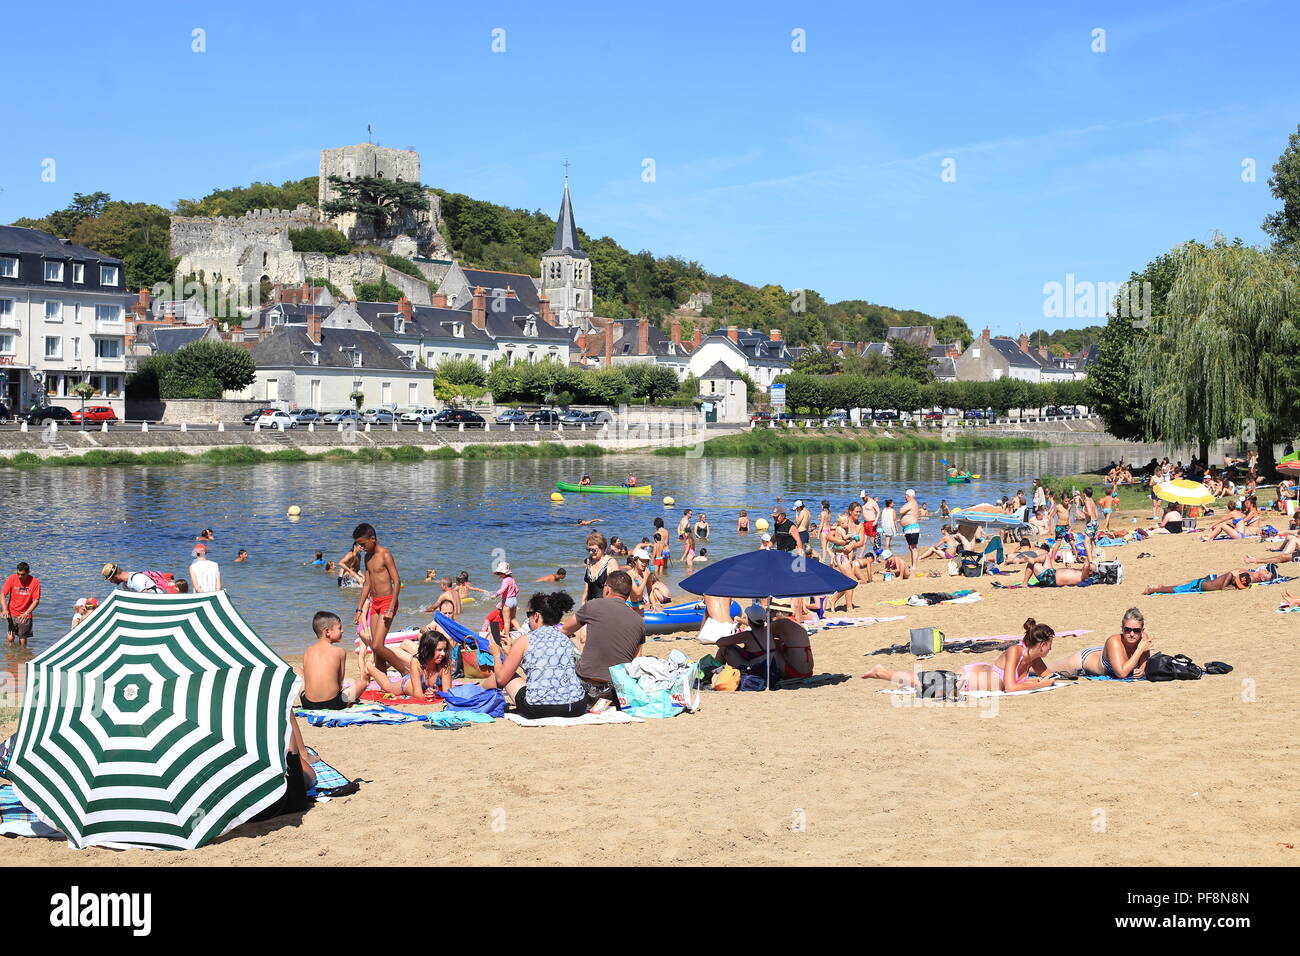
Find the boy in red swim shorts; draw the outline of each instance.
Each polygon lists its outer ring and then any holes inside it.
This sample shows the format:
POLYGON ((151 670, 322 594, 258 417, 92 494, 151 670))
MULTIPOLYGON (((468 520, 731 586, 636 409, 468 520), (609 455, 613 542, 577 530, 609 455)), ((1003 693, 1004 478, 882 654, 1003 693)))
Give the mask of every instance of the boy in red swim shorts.
POLYGON ((378 544, 376 531, 371 524, 361 523, 353 531, 354 543, 364 551, 366 556, 365 577, 353 623, 360 624, 365 601, 370 599, 370 648, 374 655, 376 664, 381 667, 394 667, 400 672, 405 669, 402 659, 386 646, 385 641, 398 607, 398 596, 401 587, 400 576, 393 556, 388 549, 378 544))

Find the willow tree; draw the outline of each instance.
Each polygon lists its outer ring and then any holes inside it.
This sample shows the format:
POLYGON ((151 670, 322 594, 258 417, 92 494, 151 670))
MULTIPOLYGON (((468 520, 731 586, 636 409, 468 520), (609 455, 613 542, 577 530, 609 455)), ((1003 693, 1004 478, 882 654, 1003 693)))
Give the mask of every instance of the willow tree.
POLYGON ((1197 442, 1202 459, 1207 458, 1209 441, 1230 437, 1258 447, 1263 466, 1272 468, 1272 443, 1295 433, 1300 424, 1300 264, 1271 250, 1227 243, 1221 237, 1208 246, 1188 242, 1172 251, 1175 274, 1164 310, 1151 317, 1147 332, 1135 346, 1135 382, 1151 438, 1173 445, 1197 442))

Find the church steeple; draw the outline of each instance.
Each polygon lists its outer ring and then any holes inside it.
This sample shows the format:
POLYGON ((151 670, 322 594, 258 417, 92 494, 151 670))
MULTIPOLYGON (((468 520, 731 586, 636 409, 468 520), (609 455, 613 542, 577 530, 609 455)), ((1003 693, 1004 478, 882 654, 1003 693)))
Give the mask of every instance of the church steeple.
POLYGON ((578 258, 585 257, 578 240, 569 191, 567 173, 564 182, 564 191, 553 243, 549 252, 565 254, 578 258))
POLYGON ((541 255, 541 275, 538 283, 539 291, 547 297, 551 308, 560 325, 566 327, 590 328, 594 305, 591 263, 579 244, 569 191, 568 178, 566 171, 563 196, 552 247, 541 255))

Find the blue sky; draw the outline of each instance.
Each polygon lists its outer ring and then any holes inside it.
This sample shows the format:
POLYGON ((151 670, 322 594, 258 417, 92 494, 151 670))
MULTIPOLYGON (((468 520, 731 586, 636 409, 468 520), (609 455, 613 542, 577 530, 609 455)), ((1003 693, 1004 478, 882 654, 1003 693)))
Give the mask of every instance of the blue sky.
POLYGON ((1133 3, 746 3, 291 4, 170 0, 166 3, 7 5, 0 51, 10 82, 0 150, 0 223, 62 207, 78 191, 166 205, 222 187, 313 175, 319 149, 365 141, 368 122, 378 143, 421 151, 425 183, 503 204, 556 213, 567 158, 578 222, 590 235, 611 235, 626 247, 682 256, 738 278, 962 317, 1000 333, 1091 324, 1090 317, 1044 318, 1045 282, 1118 282, 1179 241, 1220 232, 1261 243, 1260 221, 1277 206, 1266 186, 1271 167, 1300 121, 1300 91, 1292 73, 1300 6, 1290 0, 1133 3), (40 179, 46 158, 57 161, 55 182, 40 179), (192 52, 194 29, 205 30, 206 52, 192 52), (491 51, 496 28, 505 30, 505 53, 491 51), (792 51, 794 30, 804 30, 806 53, 792 51), (1243 182, 1242 162, 1256 162, 1255 182, 1243 182), (1105 30, 1105 52, 1093 52, 1095 29, 1105 30), (654 182, 641 178, 645 159, 654 160, 654 182))

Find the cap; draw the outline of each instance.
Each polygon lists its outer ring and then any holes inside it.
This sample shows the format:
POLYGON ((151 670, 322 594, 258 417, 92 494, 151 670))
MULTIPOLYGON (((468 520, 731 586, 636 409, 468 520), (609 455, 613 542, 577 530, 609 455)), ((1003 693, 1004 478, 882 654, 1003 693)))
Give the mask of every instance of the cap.
POLYGON ((881 552, 880 557, 882 560, 886 560, 894 556, 892 552, 889 548, 881 552))
POLYGON ((915 491, 909 488, 905 492, 905 497, 915 497, 915 491))
POLYGON ((85 599, 87 608, 92 608, 97 607, 99 603, 98 599, 94 597, 90 597, 85 599))
POLYGON ((78 598, 74 603, 74 607, 83 607, 87 605, 87 598, 78 598))
POLYGON ((195 547, 192 551, 192 557, 197 558, 201 555, 206 555, 206 549, 201 547, 195 547))
POLYGON ((752 623, 765 623, 768 619, 768 610, 757 604, 751 604, 745 608, 745 617, 752 623))
POLYGON ((763 533, 761 536, 761 540, 764 542, 769 542, 773 539, 769 533, 763 533))
POLYGON ((771 612, 776 612, 789 614, 793 613, 792 603, 789 599, 779 598, 770 600, 768 610, 771 612))
POLYGON ((864 498, 868 496, 867 491, 866 489, 862 489, 860 492, 860 497, 864 498))
POLYGON ((508 562, 499 562, 492 573, 498 574, 509 575, 512 573, 511 568, 508 562))
POLYGON ((638 548, 630 555, 634 558, 647 561, 651 560, 651 554, 642 548, 638 548))
POLYGON ((794 505, 796 509, 804 507, 804 502, 801 500, 797 500, 794 505))

